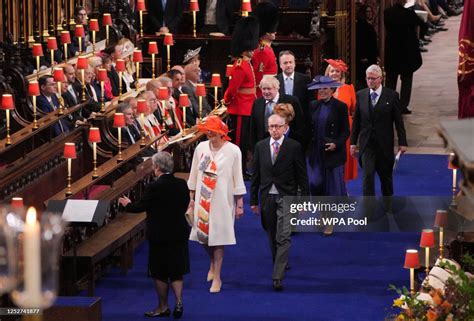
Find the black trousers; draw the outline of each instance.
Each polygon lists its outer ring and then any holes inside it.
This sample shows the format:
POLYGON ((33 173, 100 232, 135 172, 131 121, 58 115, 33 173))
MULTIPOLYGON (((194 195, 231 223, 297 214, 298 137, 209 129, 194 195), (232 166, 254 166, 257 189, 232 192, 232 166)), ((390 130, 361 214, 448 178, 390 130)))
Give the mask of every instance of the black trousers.
POLYGON ((413 73, 408 73, 386 72, 386 86, 391 89, 396 90, 398 77, 399 75, 401 82, 400 99, 402 111, 408 108, 410 102, 411 96, 412 85, 413 77, 413 73))
POLYGON ((364 170, 363 181, 363 196, 375 196, 375 173, 377 173, 381 182, 382 196, 393 196, 393 180, 392 176, 393 166, 393 162, 388 161, 383 155, 382 149, 375 143, 373 144, 369 143, 364 150, 361 156, 361 162, 364 170))

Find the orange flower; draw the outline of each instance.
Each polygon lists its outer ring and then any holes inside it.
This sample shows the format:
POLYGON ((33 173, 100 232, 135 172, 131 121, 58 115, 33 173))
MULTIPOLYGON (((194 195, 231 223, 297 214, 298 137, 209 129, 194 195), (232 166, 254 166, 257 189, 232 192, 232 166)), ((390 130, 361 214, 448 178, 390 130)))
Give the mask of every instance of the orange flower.
POLYGON ((452 309, 453 305, 449 302, 446 299, 441 305, 441 307, 447 311, 448 312, 452 309))
POLYGON ((444 301, 443 300, 442 296, 438 293, 437 292, 432 296, 433 302, 437 305, 442 305, 440 304, 444 301))
POLYGON ((413 311, 411 309, 407 309, 406 308, 405 313, 408 317, 412 317, 413 315, 413 311))
POLYGON ((438 314, 432 310, 428 310, 427 314, 426 317, 427 315, 427 320, 430 321, 436 321, 438 318, 438 314))

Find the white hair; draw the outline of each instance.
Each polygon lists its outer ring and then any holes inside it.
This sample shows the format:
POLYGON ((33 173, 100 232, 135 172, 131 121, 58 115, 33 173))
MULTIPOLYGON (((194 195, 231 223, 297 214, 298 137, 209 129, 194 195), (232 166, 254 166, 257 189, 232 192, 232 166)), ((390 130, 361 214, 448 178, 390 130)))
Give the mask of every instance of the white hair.
POLYGON ((381 66, 379 66, 375 64, 374 64, 370 66, 369 66, 366 71, 366 74, 370 72, 373 73, 375 73, 381 76, 383 75, 382 71, 380 67, 381 66))

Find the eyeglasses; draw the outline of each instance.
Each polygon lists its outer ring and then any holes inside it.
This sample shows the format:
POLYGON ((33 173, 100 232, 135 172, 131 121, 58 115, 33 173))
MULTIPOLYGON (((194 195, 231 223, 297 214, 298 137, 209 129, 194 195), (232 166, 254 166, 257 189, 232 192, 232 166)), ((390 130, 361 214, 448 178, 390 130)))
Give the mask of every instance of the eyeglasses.
POLYGON ((285 124, 281 125, 269 125, 268 128, 271 129, 279 129, 285 126, 285 124))
POLYGON ((366 77, 366 80, 370 81, 374 81, 382 77, 380 76, 376 77, 366 77))

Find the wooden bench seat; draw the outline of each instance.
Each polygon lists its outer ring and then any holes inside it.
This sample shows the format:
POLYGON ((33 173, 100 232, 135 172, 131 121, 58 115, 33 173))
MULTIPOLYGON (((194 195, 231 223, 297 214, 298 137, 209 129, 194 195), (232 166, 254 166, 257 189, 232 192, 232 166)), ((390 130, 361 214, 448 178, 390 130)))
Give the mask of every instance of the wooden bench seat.
POLYGON ((43 311, 43 320, 46 321, 70 320, 79 321, 102 321, 102 314, 101 297, 65 297, 59 296, 56 300, 53 306, 43 311))
MULTIPOLYGON (((128 269, 132 266, 133 258, 134 240, 143 240, 145 236, 145 225, 146 213, 132 214, 126 213, 119 215, 113 220, 105 226, 100 229, 88 239, 82 242, 77 246, 75 259, 76 267, 83 266, 87 266, 87 283, 88 295, 93 296, 95 291, 96 267, 103 260, 117 253, 120 255, 120 265, 122 273, 126 274, 128 269)), ((63 255, 64 267, 68 267, 66 270, 70 273, 70 268, 74 262, 74 253, 72 249, 63 255)), ((74 288, 77 285, 73 284, 74 288)))

